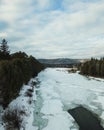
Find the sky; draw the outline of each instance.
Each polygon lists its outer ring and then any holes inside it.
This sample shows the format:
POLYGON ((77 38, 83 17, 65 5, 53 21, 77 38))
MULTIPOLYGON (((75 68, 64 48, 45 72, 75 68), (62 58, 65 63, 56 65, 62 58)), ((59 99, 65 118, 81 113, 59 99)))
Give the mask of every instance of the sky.
POLYGON ((10 0, 12 1, 6 0, 0 0, 0 40, 4 39, 5 37, 8 42, 8 44, 10 48, 11 53, 13 53, 17 51, 23 51, 27 53, 28 55, 32 55, 37 58, 82 58, 99 57, 103 57, 104 55, 104 0, 10 0))

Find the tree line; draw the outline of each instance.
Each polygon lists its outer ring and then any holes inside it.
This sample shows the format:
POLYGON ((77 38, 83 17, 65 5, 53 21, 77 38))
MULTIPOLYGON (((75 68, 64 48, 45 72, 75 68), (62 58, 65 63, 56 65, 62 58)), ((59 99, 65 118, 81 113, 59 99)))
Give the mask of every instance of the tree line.
POLYGON ((104 77, 104 58, 98 59, 90 58, 92 59, 82 64, 80 68, 80 72, 81 74, 93 76, 98 77, 104 77))
POLYGON ((21 52, 21 51, 11 54, 10 53, 9 48, 5 39, 3 39, 1 43, 0 50, 0 90, 2 101, 0 103, 5 107, 15 98, 16 98, 23 84, 27 84, 30 79, 30 78, 36 76, 43 68, 44 70, 44 66, 40 63, 32 56, 28 56, 25 52, 21 52))

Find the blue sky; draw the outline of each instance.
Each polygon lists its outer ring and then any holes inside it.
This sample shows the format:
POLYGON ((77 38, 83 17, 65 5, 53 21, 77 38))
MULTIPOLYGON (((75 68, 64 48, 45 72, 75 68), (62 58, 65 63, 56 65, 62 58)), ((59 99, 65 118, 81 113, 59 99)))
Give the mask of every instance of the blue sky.
POLYGON ((2 38, 6 38, 10 47, 11 52, 22 51, 24 51, 30 55, 32 55, 36 57, 37 58, 61 58, 59 57, 68 58, 81 58, 100 57, 104 56, 104 0, 14 0, 11 2, 7 0, 0 0, 0 41, 2 38))

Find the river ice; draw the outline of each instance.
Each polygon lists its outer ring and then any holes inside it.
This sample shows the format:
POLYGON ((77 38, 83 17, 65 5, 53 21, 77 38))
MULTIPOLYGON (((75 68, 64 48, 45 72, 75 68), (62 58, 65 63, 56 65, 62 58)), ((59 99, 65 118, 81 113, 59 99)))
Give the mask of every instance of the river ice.
POLYGON ((41 120, 46 120, 45 127, 43 123, 42 130, 64 130, 62 129, 69 130, 76 130, 79 128, 78 127, 74 120, 67 112, 67 110, 73 108, 77 106, 82 105, 87 108, 96 113, 102 120, 102 124, 104 124, 103 122, 104 116, 103 109, 104 111, 104 80, 100 79, 98 80, 91 77, 85 77, 76 73, 68 73, 67 69, 60 69, 56 68, 56 69, 49 68, 39 74, 37 78, 40 83, 39 86, 40 86, 38 90, 40 92, 42 100, 41 108, 40 113, 43 114, 41 118, 41 120))

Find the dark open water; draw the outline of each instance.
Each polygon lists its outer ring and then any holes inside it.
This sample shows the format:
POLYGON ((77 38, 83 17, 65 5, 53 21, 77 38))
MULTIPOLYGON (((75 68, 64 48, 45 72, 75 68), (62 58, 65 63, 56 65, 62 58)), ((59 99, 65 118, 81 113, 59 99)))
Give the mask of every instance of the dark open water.
POLYGON ((96 116, 91 112, 85 108, 81 106, 70 110, 67 111, 73 116, 73 117, 76 121, 80 128, 79 130, 104 130, 104 129, 100 124, 100 120, 96 117, 98 116, 96 116))

